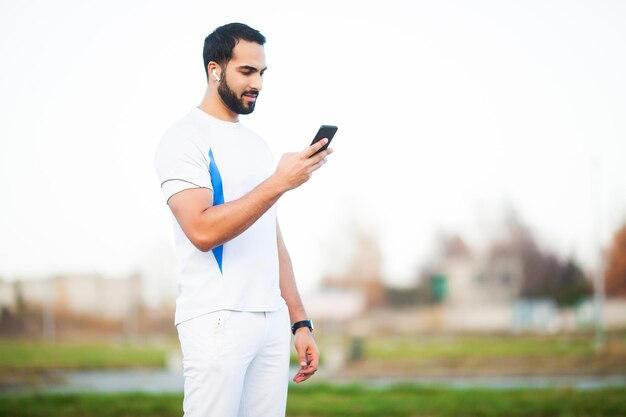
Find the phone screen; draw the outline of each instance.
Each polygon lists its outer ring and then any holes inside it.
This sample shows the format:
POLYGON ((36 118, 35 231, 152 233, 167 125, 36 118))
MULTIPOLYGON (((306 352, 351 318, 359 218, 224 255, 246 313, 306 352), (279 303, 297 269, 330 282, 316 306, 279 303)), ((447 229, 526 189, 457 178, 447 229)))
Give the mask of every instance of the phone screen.
POLYGON ((313 156, 327 149, 335 134, 338 129, 338 126, 328 125, 322 125, 319 129, 313 140, 310 145, 312 145, 320 140, 324 138, 328 138, 328 142, 314 154, 310 156, 313 156))

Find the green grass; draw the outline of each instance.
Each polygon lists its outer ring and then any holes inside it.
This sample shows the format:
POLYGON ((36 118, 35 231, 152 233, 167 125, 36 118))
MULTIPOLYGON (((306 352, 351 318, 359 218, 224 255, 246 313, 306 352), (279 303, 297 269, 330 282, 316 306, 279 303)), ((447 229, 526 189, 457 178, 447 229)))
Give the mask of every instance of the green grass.
MULTIPOLYGON (((596 350, 594 334, 590 332, 546 335, 520 334, 424 334, 409 336, 386 335, 370 336, 363 339, 359 350, 355 348, 354 342, 346 338, 343 343, 349 358, 353 358, 342 371, 342 375, 354 378, 366 377, 373 378, 382 375, 409 376, 414 375, 556 375, 587 374, 626 374, 626 332, 621 330, 607 333, 604 348, 596 350), (350 355, 351 348, 353 352, 363 352, 358 355, 350 355)), ((322 356, 325 350, 322 343, 322 356)))
POLYGON ((165 365, 166 351, 163 347, 138 346, 126 344, 86 343, 49 343, 30 341, 0 341, 0 372, 6 373, 12 371, 40 371, 52 369, 78 369, 144 367, 161 367, 165 365))
POLYGON ((521 390, 501 391, 479 390, 454 390, 427 388, 406 385, 377 390, 355 386, 341 387, 321 386, 312 391, 304 387, 294 387, 291 391, 289 415, 329 417, 350 416, 368 417, 381 416, 523 416, 623 416, 626 412, 626 404, 623 400, 626 389, 580 392, 568 390, 521 390))
MULTIPOLYGON (((593 334, 581 334, 537 336, 533 335, 461 335, 437 336, 421 335, 400 337, 396 336, 374 336, 366 338, 364 342, 364 355, 366 359, 383 361, 473 358, 533 358, 568 357, 589 358, 595 355, 593 334)), ((156 346, 106 343, 72 343, 68 342, 50 343, 34 341, 20 341, 2 340, 0 344, 0 372, 14 370, 82 369, 91 368, 164 367, 168 346, 156 346)), ((602 356, 612 355, 626 358, 626 332, 622 331, 607 334, 607 344, 611 346, 610 351, 602 352, 602 356)), ((318 339, 323 361, 326 342, 323 334, 319 334, 318 339)), ((343 344, 348 353, 350 349, 350 341, 345 338, 343 344)), ((295 363, 296 356, 292 351, 292 359, 295 363)))
POLYGON ((417 357, 422 358, 448 358, 471 357, 519 357, 542 356, 580 355, 594 354, 593 341, 585 340, 570 340, 527 338, 498 338, 494 337, 464 338, 460 340, 447 340, 443 341, 421 340, 417 336, 414 340, 402 339, 377 339, 367 342, 365 346, 365 356, 374 359, 396 359, 417 357))
MULTIPOLYGON (((534 335, 460 335, 445 337, 429 337, 421 335, 412 337, 386 337, 368 338, 365 342, 365 356, 369 359, 408 359, 415 358, 428 359, 481 358, 496 357, 505 358, 534 357, 591 356, 596 354, 593 334, 584 334, 579 334, 538 336, 534 335)), ((607 336, 607 343, 611 344, 612 350, 626 353, 626 339, 623 332, 616 332, 607 336)))
MULTIPOLYGON (((579 391, 563 389, 529 390, 451 390, 401 385, 383 389, 374 389, 357 386, 306 385, 290 387, 287 416, 294 417, 460 417, 530 416, 534 417, 551 416, 567 417, 600 416, 626 416, 626 388, 579 391)), ((127 394, 80 394, 0 396, 0 416, 25 417, 51 416, 78 417, 104 416, 119 417, 159 417, 180 416, 182 412, 182 395, 176 394, 157 395, 131 393, 127 394)))

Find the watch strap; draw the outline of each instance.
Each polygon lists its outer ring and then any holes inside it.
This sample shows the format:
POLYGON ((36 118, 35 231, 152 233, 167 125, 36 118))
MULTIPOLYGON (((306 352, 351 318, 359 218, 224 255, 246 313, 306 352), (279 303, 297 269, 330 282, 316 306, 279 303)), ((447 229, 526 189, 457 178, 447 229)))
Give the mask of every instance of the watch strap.
POLYGON ((312 333, 313 329, 313 324, 311 320, 302 320, 292 324, 291 327, 292 333, 295 335, 297 329, 301 328, 302 327, 308 327, 312 333))

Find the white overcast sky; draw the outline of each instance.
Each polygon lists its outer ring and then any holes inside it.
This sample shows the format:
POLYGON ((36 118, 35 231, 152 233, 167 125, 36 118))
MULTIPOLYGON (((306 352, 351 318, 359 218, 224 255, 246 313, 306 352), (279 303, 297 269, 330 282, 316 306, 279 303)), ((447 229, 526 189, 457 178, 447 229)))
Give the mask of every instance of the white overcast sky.
POLYGON ((599 239, 605 243, 626 218, 626 1, 315 1, 222 2, 205 1, 36 1, 0 0, 0 277, 7 279, 70 272, 96 272, 112 276, 140 270, 162 285, 174 287, 171 216, 161 197, 153 165, 154 150, 164 130, 198 104, 206 87, 201 55, 204 37, 217 26, 234 21, 246 22, 266 35, 267 74, 255 113, 241 120, 265 138, 276 155, 306 147, 320 124, 338 124, 334 155, 308 184, 284 197, 278 206, 281 224, 303 290, 315 288, 322 273, 337 269, 350 249, 350 228, 358 226, 379 237, 384 257, 384 275, 391 284, 407 284, 430 253, 437 231, 457 232, 477 246, 495 235, 504 208, 511 205, 536 234, 544 247, 564 257, 574 257, 586 268, 594 268, 597 249, 594 221, 599 220, 599 239))

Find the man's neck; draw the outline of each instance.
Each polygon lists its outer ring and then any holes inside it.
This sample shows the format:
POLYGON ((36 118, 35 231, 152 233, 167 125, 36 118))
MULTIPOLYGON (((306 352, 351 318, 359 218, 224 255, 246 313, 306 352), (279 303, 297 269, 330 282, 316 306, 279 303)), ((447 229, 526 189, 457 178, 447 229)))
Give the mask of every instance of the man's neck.
POLYGON ((200 104, 198 108, 208 114, 220 120, 231 122, 239 122, 239 114, 231 111, 223 102, 217 93, 213 94, 207 89, 207 91, 200 104))

